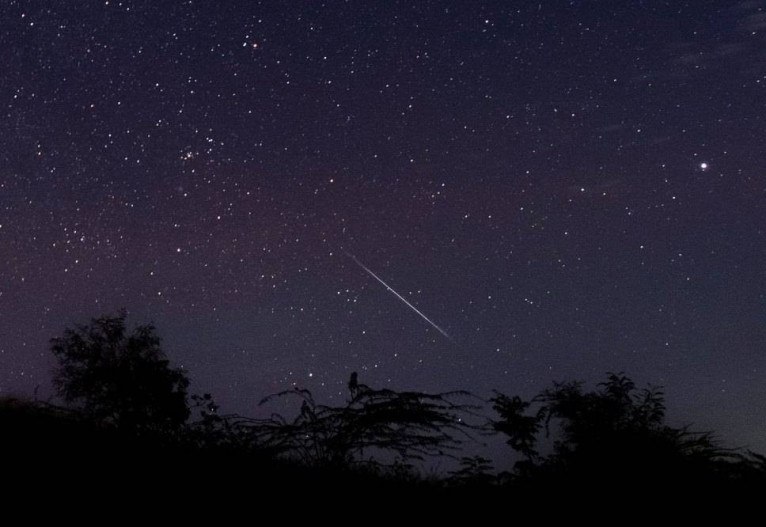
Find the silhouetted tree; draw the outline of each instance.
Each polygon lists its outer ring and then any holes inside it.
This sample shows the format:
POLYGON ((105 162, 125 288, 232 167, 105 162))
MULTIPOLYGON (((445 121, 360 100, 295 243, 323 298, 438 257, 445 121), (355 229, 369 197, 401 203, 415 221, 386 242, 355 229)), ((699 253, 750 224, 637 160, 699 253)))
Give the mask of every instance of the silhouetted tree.
POLYGON ((594 391, 586 392, 580 382, 558 383, 528 402, 498 393, 491 401, 500 418, 493 423, 494 429, 508 436, 510 446, 525 456, 526 460, 517 464, 517 473, 526 475, 557 474, 615 484, 633 478, 637 481, 656 475, 691 478, 697 475, 713 476, 721 472, 721 468, 736 459, 731 451, 720 448, 709 433, 694 433, 685 428, 673 428, 664 423, 665 412, 664 395, 658 388, 637 389, 633 381, 621 374, 609 374, 607 380, 594 391), (559 434, 552 446, 552 454, 542 458, 537 451, 542 429, 548 435, 554 422, 559 434))
POLYGON ((467 391, 433 394, 418 392, 398 392, 386 389, 376 390, 358 382, 357 375, 353 373, 348 384, 350 397, 345 405, 336 407, 317 404, 310 391, 299 389, 283 392, 267 397, 263 402, 288 396, 297 397, 301 403, 300 411, 292 421, 277 414, 266 420, 251 420, 246 424, 257 437, 258 444, 284 455, 296 457, 308 464, 346 466, 360 461, 375 463, 374 456, 392 456, 402 462, 434 455, 449 454, 461 445, 460 435, 466 436, 470 426, 462 419, 474 406, 456 403, 452 399, 467 395, 467 391))
POLYGON ((496 397, 492 399, 494 409, 499 415, 500 419, 492 423, 495 430, 508 436, 507 444, 531 460, 539 455, 536 449, 537 435, 541 427, 541 414, 527 416, 524 412, 532 405, 517 396, 510 397, 497 392, 496 397))
POLYGON ((130 429, 148 429, 165 430, 181 427, 189 415, 187 396, 188 378, 182 370, 171 368, 160 347, 160 340, 152 325, 139 325, 128 335, 125 325, 126 314, 122 312, 116 316, 105 316, 91 320, 90 324, 65 329, 63 336, 51 339, 51 348, 59 363, 54 375, 54 383, 60 396, 86 413, 92 419, 130 429))

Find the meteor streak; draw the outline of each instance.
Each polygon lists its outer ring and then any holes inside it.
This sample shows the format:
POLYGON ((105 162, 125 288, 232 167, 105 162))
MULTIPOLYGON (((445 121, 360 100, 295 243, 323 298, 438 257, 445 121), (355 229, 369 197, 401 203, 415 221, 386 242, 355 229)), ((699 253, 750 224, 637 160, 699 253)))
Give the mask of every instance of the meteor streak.
POLYGON ((370 275, 383 285, 385 288, 393 294, 426 321, 434 328, 438 331, 445 337, 451 340, 453 339, 441 328, 427 317, 406 299, 387 284, 371 270, 362 263, 353 255, 345 251, 344 251, 352 260, 370 275))

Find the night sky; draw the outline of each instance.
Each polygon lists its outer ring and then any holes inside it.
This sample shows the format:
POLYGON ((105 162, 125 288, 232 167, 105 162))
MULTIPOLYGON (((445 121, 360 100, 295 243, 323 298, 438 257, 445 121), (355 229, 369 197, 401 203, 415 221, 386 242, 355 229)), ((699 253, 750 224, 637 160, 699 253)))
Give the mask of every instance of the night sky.
POLYGON ((194 392, 211 391, 226 410, 253 415, 261 396, 297 385, 313 389, 321 401, 343 401, 352 370, 368 385, 434 391, 467 389, 488 397, 493 389, 529 397, 557 380, 599 382, 607 371, 624 371, 637 382, 665 385, 671 422, 716 430, 729 444, 766 451, 766 235, 766 1, 329 1, 5 1, 0 8, 0 394, 52 395, 49 341, 68 325, 126 307, 131 323, 155 322, 171 361, 189 370, 194 392), (370 273, 374 273, 424 315, 407 306, 370 273))

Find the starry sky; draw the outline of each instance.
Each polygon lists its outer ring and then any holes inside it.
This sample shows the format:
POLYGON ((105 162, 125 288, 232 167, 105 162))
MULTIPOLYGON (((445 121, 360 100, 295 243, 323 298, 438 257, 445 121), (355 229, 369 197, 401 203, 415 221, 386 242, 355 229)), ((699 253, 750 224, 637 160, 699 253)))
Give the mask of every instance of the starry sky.
POLYGON ((463 388, 487 397, 493 389, 530 396, 557 380, 601 381, 606 371, 624 371, 638 382, 665 385, 670 419, 717 431, 730 444, 766 451, 766 297, 766 177, 766 1, 347 1, 309 2, 105 0, 100 1, 6 0, 0 11, 0 394, 51 395, 49 340, 71 324, 125 307, 132 323, 155 322, 171 360, 189 370, 195 392, 211 391, 225 409, 252 415, 261 396, 296 385, 312 388, 322 401, 342 400, 351 370, 369 385, 435 391, 463 388), (371 271, 431 321, 431 325, 371 275, 371 271))

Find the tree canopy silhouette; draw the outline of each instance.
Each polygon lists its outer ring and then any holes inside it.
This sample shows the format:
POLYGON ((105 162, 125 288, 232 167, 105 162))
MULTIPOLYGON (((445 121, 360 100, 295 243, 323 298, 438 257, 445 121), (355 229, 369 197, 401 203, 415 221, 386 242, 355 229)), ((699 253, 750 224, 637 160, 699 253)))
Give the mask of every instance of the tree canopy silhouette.
POLYGON ((637 484, 662 473, 665 477, 689 479, 703 473, 707 477, 721 473, 719 469, 738 458, 733 452, 720 448, 709 433, 696 433, 684 428, 674 428, 665 424, 664 394, 657 388, 637 389, 634 382, 624 375, 612 373, 595 391, 585 391, 581 382, 557 383, 529 401, 499 393, 491 401, 500 418, 493 423, 495 430, 506 435, 508 444, 527 458, 516 465, 517 473, 527 476, 556 475, 578 479, 599 480, 605 484, 633 479, 637 484), (549 456, 540 456, 539 445, 542 430, 548 436, 555 423, 558 434, 549 456))
POLYGON ((139 325, 129 334, 126 328, 124 311, 116 316, 103 316, 92 320, 87 324, 65 329, 63 336, 51 339, 51 348, 58 361, 58 367, 54 373, 54 383, 60 396, 67 402, 81 409, 91 419, 129 429, 145 429, 166 430, 180 427, 188 418, 187 388, 189 383, 186 373, 180 369, 171 368, 160 347, 160 340, 152 325, 139 325))

